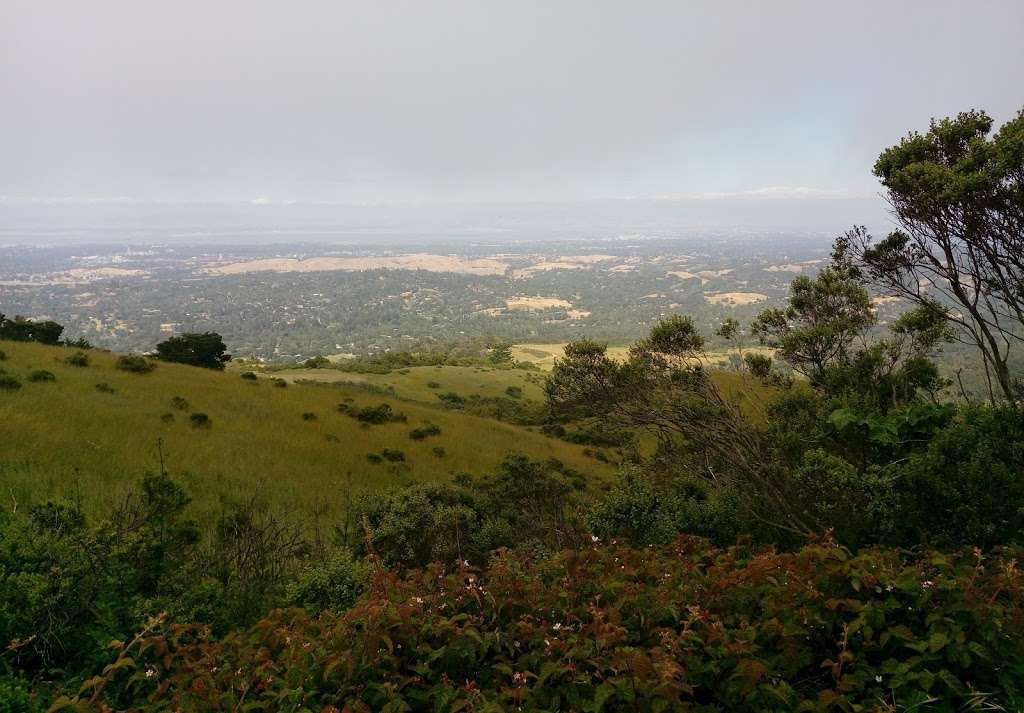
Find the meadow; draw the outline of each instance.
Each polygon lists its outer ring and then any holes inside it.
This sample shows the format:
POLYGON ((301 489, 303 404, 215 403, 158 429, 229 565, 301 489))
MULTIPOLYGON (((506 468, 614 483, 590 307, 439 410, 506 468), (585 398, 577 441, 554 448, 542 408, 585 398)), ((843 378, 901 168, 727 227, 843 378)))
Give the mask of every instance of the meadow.
MULTIPOLYGON (((0 342, 6 357, 0 368, 21 382, 21 388, 0 391, 0 476, 6 501, 20 508, 61 496, 80 500, 86 512, 103 512, 144 474, 164 467, 194 498, 193 513, 205 522, 224 499, 242 500, 259 494, 278 509, 306 515, 315 509, 330 517, 353 492, 387 489, 408 483, 448 481, 458 473, 488 473, 512 450, 536 459, 557 458, 567 466, 595 478, 606 478, 612 467, 585 455, 582 448, 524 428, 369 391, 359 385, 292 383, 281 389, 270 378, 244 379, 236 372, 219 372, 160 362, 151 373, 132 373, 115 368, 119 355, 87 350, 88 366, 74 366, 66 361, 76 350, 28 343, 0 342), (386 403, 406 420, 369 426, 337 410, 342 402, 354 409, 386 403), (408 432, 431 424, 441 433, 414 441, 408 432), (367 459, 386 450, 401 451, 404 460, 367 459), (30 381, 30 373, 41 370, 53 373, 54 381, 30 381), (196 414, 207 414, 206 426, 196 414)), ((488 371, 484 373, 468 368, 429 369, 444 390, 498 392, 520 383, 536 398, 540 387, 523 379, 529 372, 488 371)), ((412 384, 427 380, 416 374, 391 374, 390 379, 412 384)))

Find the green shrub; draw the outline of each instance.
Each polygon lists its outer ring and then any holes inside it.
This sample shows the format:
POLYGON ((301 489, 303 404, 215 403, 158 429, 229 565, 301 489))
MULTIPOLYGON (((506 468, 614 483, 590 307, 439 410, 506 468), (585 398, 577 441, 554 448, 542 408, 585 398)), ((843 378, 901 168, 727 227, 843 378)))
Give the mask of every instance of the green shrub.
POLYGON ((383 459, 392 462, 404 462, 406 459, 405 455, 402 451, 395 449, 384 448, 380 454, 383 459))
POLYGON ((123 355, 116 360, 115 367, 118 369, 124 371, 143 374, 152 372, 155 368, 155 364, 141 355, 123 355))
POLYGON ((394 412, 390 405, 385 403, 382 403, 376 406, 366 407, 354 410, 347 406, 343 411, 342 406, 339 406, 339 410, 347 413, 357 420, 366 424, 379 425, 390 422, 405 422, 407 419, 404 414, 394 412))
POLYGON ((368 461, 372 464, 379 464, 383 462, 383 458, 378 454, 374 453, 369 453, 366 457, 368 461))
POLYGON ((423 440, 431 436, 436 436, 440 434, 442 430, 437 426, 432 424, 430 425, 416 428, 409 432, 410 439, 417 440, 423 440))
POLYGON ((170 412, 167 412, 161 415, 161 421, 166 424, 174 423, 175 419, 174 414, 170 412))
POLYGON ((0 374, 0 390, 13 391, 21 388, 22 384, 18 379, 13 376, 5 374, 0 374))
POLYGON ((217 638, 199 627, 171 626, 150 636, 139 649, 127 652, 119 680, 133 680, 130 687, 108 687, 103 693, 123 709, 153 704, 180 710, 211 709, 247 690, 249 705, 277 710, 283 700, 312 701, 350 710, 422 710, 444 700, 443 710, 765 711, 894 710, 887 701, 915 710, 1020 710, 1024 702, 1024 590, 1016 552, 980 559, 971 553, 946 555, 930 552, 910 558, 896 551, 872 550, 855 556, 831 544, 813 544, 791 555, 739 546, 721 550, 693 537, 655 548, 596 547, 544 557, 508 552, 496 555, 487 568, 417 569, 402 577, 382 575, 361 602, 341 617, 280 610, 254 628, 217 638))
POLYGON ((435 446, 432 448, 432 452, 435 457, 441 458, 446 457, 447 453, 445 448, 441 446, 435 446))
POLYGON ((310 562, 301 569, 287 587, 285 597, 290 605, 303 607, 312 614, 326 611, 341 613, 349 609, 366 588, 371 570, 367 564, 356 559, 348 551, 341 551, 328 556, 325 561, 310 562))
POLYGON ((5 351, 1 350, 0 351, 0 361, 5 361, 9 358, 8 357, 5 351))
POLYGON ((95 388, 96 390, 102 393, 112 394, 117 391, 108 383, 106 382, 96 383, 95 388))
POLYGON ((189 409, 190 405, 188 401, 182 397, 176 396, 171 399, 171 404, 174 409, 181 411, 185 411, 189 409))
POLYGON ((505 390, 506 395, 511 398, 518 399, 522 397, 523 391, 521 387, 515 386, 508 386, 505 390))
POLYGON ((28 381, 33 382, 52 382, 56 380, 55 376, 52 372, 45 370, 36 370, 31 372, 28 377, 28 381))
POLYGON ((190 422, 193 428, 210 428, 212 425, 212 421, 206 413, 201 412, 198 412, 190 414, 190 422))
POLYGON ((271 381, 275 387, 282 388, 287 388, 288 382, 281 378, 276 378, 271 381))
POLYGON ((250 371, 246 371, 241 373, 240 378, 244 380, 256 381, 258 377, 254 372, 250 371))
POLYGON ((305 421, 313 421, 317 419, 316 413, 310 412, 304 412, 302 415, 302 419, 305 421))
POLYGON ((441 387, 440 383, 436 381, 430 381, 426 383, 427 388, 433 389, 437 389, 441 387))
POLYGON ((89 357, 85 352, 78 351, 68 356, 63 360, 66 364, 78 367, 87 367, 90 362, 89 357))

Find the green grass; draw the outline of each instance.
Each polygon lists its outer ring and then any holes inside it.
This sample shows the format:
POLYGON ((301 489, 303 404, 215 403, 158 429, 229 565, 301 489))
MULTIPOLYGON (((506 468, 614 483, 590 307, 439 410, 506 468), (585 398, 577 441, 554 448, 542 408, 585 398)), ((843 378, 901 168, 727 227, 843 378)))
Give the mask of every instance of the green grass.
POLYGON ((485 397, 498 397, 506 395, 506 390, 509 386, 522 388, 522 398, 542 402, 544 397, 542 388, 544 377, 543 373, 512 369, 497 369, 486 367, 426 366, 403 369, 386 374, 370 374, 352 373, 329 369, 298 369, 273 372, 271 376, 283 378, 291 382, 308 381, 373 385, 378 388, 391 390, 400 398, 436 404, 438 394, 453 392, 466 397, 474 395, 485 397), (437 387, 430 387, 430 383, 437 383, 437 387))
MULTIPOLYGON (((608 475, 610 467, 584 455, 582 448, 512 425, 366 392, 358 386, 299 384, 277 389, 269 380, 247 381, 234 372, 221 373, 161 362, 149 375, 132 373, 114 368, 119 355, 90 350, 88 367, 74 366, 63 361, 74 350, 23 343, 0 342, 8 357, 0 367, 23 382, 20 389, 0 392, 0 479, 3 499, 23 507, 54 497, 80 496, 87 511, 101 511, 119 498, 133 481, 159 468, 157 444, 160 439, 168 471, 194 496, 196 514, 201 520, 217 509, 220 498, 245 498, 258 492, 278 507, 304 513, 319 504, 336 513, 348 484, 359 491, 386 488, 413 481, 444 481, 461 472, 484 473, 495 467, 508 452, 519 451, 537 459, 553 457, 597 479, 608 475), (366 427, 335 409, 347 397, 358 407, 386 402, 407 416, 408 422, 366 427), (366 457, 387 448, 404 451, 406 462, 371 464, 366 457), (419 441, 408 438, 409 430, 429 424, 437 425, 442 433, 419 441), (37 369, 46 369, 57 377, 54 382, 29 382, 27 376, 37 369), (192 427, 190 413, 207 413, 213 424, 209 429, 192 427), (189 403, 188 410, 173 409, 171 400, 178 395, 189 403), (440 459, 432 451, 438 445, 448 454, 440 459), (96 384, 108 384, 114 393, 96 388, 96 384)), ((539 398, 539 386, 526 380, 528 373, 446 366, 444 369, 425 368, 435 376, 428 380, 418 373, 385 375, 400 396, 435 402, 434 392, 484 393, 496 395, 515 384, 539 398), (424 386, 432 379, 442 384, 437 390, 424 386)))

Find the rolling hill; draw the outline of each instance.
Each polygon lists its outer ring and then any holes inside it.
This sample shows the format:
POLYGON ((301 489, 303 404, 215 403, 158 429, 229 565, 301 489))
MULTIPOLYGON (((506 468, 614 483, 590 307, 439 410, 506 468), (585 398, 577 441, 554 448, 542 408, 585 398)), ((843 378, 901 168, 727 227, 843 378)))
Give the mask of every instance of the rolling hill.
MULTIPOLYGON (((161 452, 167 469, 193 495, 195 512, 202 520, 217 509, 220 498, 246 498, 259 493, 276 506, 302 514, 317 506, 330 513, 339 507, 345 492, 388 488, 415 481, 443 481, 459 473, 486 473, 514 450, 536 459, 557 458, 567 466, 598 479, 608 475, 612 467, 585 455, 582 448, 522 427, 368 391, 359 385, 294 383, 280 389, 271 379, 245 380, 236 372, 217 372, 162 362, 150 373, 133 373, 117 369, 118 354, 88 350, 88 366, 76 366, 66 361, 76 350, 29 343, 0 342, 5 357, 0 369, 21 383, 20 388, 0 389, 0 477, 5 499, 22 507, 53 497, 79 498, 87 511, 100 511, 119 498, 143 473, 158 471, 161 452), (352 411, 385 403, 406 420, 369 426, 337 409, 343 403, 352 411), (441 433, 414 441, 409 432, 432 424, 441 433), (31 375, 40 370, 53 374, 53 380, 32 380, 31 375), (386 449, 402 453, 391 458, 372 458, 386 449)), ((486 392, 505 390, 509 372, 476 372, 470 368, 429 368, 437 382, 467 394, 473 385, 486 392)), ((414 386, 426 380, 419 376, 408 381, 414 386)))

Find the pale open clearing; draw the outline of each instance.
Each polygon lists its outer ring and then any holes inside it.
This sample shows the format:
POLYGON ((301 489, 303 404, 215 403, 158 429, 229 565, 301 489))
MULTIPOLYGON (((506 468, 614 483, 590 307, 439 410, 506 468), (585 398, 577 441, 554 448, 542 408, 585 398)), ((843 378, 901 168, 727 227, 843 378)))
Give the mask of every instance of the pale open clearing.
POLYGON ((481 275, 504 275, 508 266, 504 262, 489 258, 470 259, 457 256, 416 253, 407 255, 360 257, 316 257, 304 259, 290 258, 272 258, 243 261, 207 267, 205 272, 222 275, 269 271, 278 272, 361 271, 381 269, 403 270, 421 270, 433 272, 448 272, 481 275))
POLYGON ((767 295, 761 293, 747 292, 724 292, 726 293, 705 294, 705 300, 712 304, 732 306, 742 306, 754 304, 764 301, 768 299, 767 295))
POLYGON ((803 272, 804 266, 799 264, 784 264, 780 265, 773 265, 765 268, 765 271, 770 272, 781 272, 798 273, 803 272))
POLYGON ((564 299, 547 297, 534 297, 525 296, 506 299, 506 304, 509 309, 520 310, 540 310, 556 308, 572 308, 572 303, 564 299))

